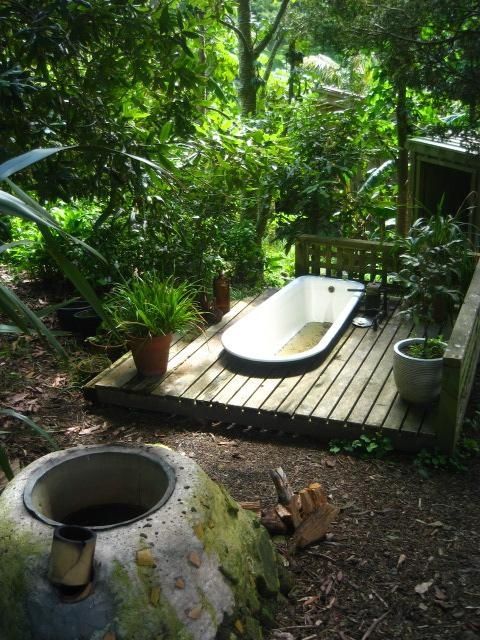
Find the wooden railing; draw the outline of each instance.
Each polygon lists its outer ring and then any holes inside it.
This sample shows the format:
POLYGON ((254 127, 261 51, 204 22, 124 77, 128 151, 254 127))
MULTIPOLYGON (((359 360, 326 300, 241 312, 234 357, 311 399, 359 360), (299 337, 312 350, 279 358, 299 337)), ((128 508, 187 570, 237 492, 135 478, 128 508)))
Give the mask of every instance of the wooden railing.
POLYGON ((387 285, 388 275, 396 270, 396 252, 392 243, 382 243, 375 241, 358 240, 341 238, 328 238, 309 235, 302 235, 297 238, 295 248, 295 273, 297 277, 303 275, 322 275, 359 280, 365 282, 378 280, 387 285))
MULTIPOLYGON (((442 387, 436 422, 436 432, 438 445, 443 451, 451 453, 455 448, 464 418, 475 375, 480 353, 480 261, 478 261, 473 277, 452 331, 443 360, 443 372, 442 387)), ((307 275, 324 275, 336 277, 346 277, 366 282, 376 280, 387 284, 389 275, 397 271, 397 256, 393 244, 338 238, 326 238, 309 235, 301 235, 296 242, 295 267, 296 276, 307 275)))
POLYGON ((443 361, 443 371, 442 388, 438 410, 436 430, 439 445, 441 449, 447 452, 452 452, 455 448, 462 425, 474 380, 475 374, 480 352, 480 261, 476 267, 471 283, 451 334, 443 361))

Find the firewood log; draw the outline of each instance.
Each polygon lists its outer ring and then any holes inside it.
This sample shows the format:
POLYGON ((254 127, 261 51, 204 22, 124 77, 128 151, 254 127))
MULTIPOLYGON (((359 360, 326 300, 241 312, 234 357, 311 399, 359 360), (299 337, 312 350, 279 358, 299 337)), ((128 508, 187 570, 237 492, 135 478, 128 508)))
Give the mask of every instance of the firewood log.
POLYGON ((292 542, 293 549, 301 549, 312 543, 317 541, 325 536, 331 523, 337 516, 340 509, 328 503, 319 508, 304 519, 296 529, 292 537, 292 542))

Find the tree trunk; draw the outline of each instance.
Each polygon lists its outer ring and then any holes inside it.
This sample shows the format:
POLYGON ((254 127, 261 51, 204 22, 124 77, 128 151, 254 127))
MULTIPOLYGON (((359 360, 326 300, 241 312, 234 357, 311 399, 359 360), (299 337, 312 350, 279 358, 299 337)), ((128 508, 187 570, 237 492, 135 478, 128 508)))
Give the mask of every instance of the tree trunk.
POLYGON ((257 82, 255 67, 255 55, 252 44, 251 23, 251 13, 250 0, 237 0, 238 8, 238 34, 237 32, 239 51, 239 88, 238 93, 241 110, 243 115, 254 115, 256 112, 256 104, 257 82))
POLYGON ((406 99, 406 94, 407 88, 405 80, 401 75, 397 82, 396 122, 398 143, 397 174, 398 189, 397 204, 397 231, 400 235, 405 236, 410 226, 410 219, 408 208, 408 153, 407 148, 408 126, 408 119, 406 99))

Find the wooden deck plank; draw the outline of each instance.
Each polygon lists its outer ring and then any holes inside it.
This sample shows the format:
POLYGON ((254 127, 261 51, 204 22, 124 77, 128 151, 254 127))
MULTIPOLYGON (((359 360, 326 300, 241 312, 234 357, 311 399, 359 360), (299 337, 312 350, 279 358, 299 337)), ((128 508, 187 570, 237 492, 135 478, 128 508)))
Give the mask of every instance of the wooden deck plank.
POLYGON ((421 426, 420 435, 425 436, 436 437, 436 428, 439 417, 439 409, 440 405, 436 405, 432 411, 428 412, 423 421, 421 426))
POLYGON ((318 405, 322 402, 323 398, 338 375, 347 364, 352 354, 360 342, 365 336, 364 330, 360 329, 354 329, 339 349, 335 351, 333 359, 329 362, 327 367, 323 370, 307 394, 295 410, 296 414, 310 417, 318 405))
POLYGON ((180 354, 178 359, 174 358, 169 364, 170 369, 151 392, 155 395, 173 396, 179 397, 194 383, 200 378, 209 367, 212 362, 218 358, 223 349, 220 335, 222 330, 235 319, 237 319, 266 298, 263 294, 254 299, 250 299, 243 304, 239 304, 217 324, 210 327, 200 336, 192 342, 188 350, 183 350, 180 354))
POLYGON ((320 403, 312 414, 312 416, 325 419, 341 419, 334 417, 333 413, 338 403, 342 398, 346 400, 349 406, 347 414, 355 403, 357 396, 355 393, 355 387, 354 382, 362 365, 374 349, 379 339, 383 333, 384 327, 379 330, 375 331, 371 329, 356 329, 362 331, 366 334, 353 352, 348 362, 348 366, 344 367, 332 384, 320 403), (349 394, 352 388, 353 393, 349 394))
POLYGON ((250 409, 259 411, 263 404, 274 391, 282 381, 281 377, 272 376, 270 377, 266 376, 260 383, 244 404, 246 406, 250 409))
POLYGON ((388 322, 378 330, 378 335, 375 343, 365 359, 360 365, 348 387, 348 392, 344 393, 337 403, 330 415, 329 418, 341 422, 346 422, 353 408, 362 396, 365 389, 379 363, 387 351, 393 349, 392 344, 398 329, 398 324, 390 317, 388 322))
MULTIPOLYGON (((225 387, 236 374, 234 367, 234 358, 224 352, 219 331, 215 340, 215 347, 211 346, 209 355, 211 364, 215 367, 210 371, 210 367, 205 364, 204 371, 198 375, 196 381, 190 380, 190 385, 183 385, 179 382, 178 391, 173 388, 173 392, 179 395, 183 395, 187 398, 193 398, 199 401, 212 401, 215 396, 225 387), (194 384, 195 388, 191 393, 188 388, 194 384)), ((250 304, 239 313, 235 320, 239 319, 273 294, 274 290, 268 290, 251 300, 250 304)), ((176 376, 180 376, 185 371, 180 369, 175 372, 176 376)), ((227 328, 222 326, 220 330, 227 328)), ((159 388, 159 394, 163 388, 159 388)), ((198 357, 202 358, 202 353, 198 357)), ((166 393, 165 388, 162 392, 166 393)))
MULTIPOLYGON (((393 354, 393 349, 386 349, 381 359, 378 363, 371 377, 347 418, 348 422, 355 424, 368 424, 367 418, 381 391, 388 376, 392 372, 393 354)), ((408 337, 412 327, 401 323, 398 327, 392 342, 408 337)))
MULTIPOLYGON (((393 377, 393 372, 391 369, 384 383, 379 394, 376 399, 374 404, 371 408, 365 421, 369 426, 376 427, 381 427, 384 423, 387 416, 396 398, 398 398, 398 394, 393 377)), ((389 427, 396 430, 399 430, 402 422, 398 423, 389 427)), ((408 405, 405 406, 402 413, 402 419, 408 409, 408 405)))
POLYGON ((402 432, 409 433, 420 434, 423 423, 431 408, 422 406, 419 407, 411 405, 408 411, 404 421, 401 428, 402 432))
POLYGON ((292 395, 295 397, 294 391, 298 383, 301 376, 285 376, 280 382, 262 404, 260 409, 267 411, 276 413, 281 405, 284 399, 292 395))
POLYGON ((137 371, 130 352, 128 352, 115 362, 113 366, 102 375, 95 384, 96 387, 113 387, 122 388, 131 380, 136 377, 137 371))
POLYGON ((417 412, 412 410, 410 405, 400 398, 397 394, 391 405, 389 410, 382 424, 383 428, 398 430, 403 429, 409 415, 410 415, 411 432, 415 428, 416 432, 420 429, 422 415, 417 412))
MULTIPOLYGON (((225 386, 214 397, 211 401, 217 402, 223 404, 239 404, 232 400, 239 390, 243 389, 242 388, 250 378, 249 375, 235 374, 225 386)), ((261 380, 260 378, 259 384, 261 380)))
POLYGON ((225 367, 223 361, 222 354, 219 355, 203 373, 191 386, 183 392, 182 397, 194 400, 196 400, 200 395, 209 385, 212 382, 224 371, 225 367))
POLYGON ((292 391, 281 403, 277 408, 277 412, 294 415, 304 399, 309 393, 315 383, 336 356, 337 352, 341 350, 343 346, 353 332, 353 327, 349 325, 332 349, 316 368, 306 372, 298 376, 296 385, 292 391))

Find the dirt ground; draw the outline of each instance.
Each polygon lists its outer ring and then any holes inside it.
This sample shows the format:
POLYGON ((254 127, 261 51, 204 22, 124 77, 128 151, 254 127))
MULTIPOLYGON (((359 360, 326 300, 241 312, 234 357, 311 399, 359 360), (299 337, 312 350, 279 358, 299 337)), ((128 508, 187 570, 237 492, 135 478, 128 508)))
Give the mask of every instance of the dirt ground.
MULTIPOLYGON (((70 368, 63 367, 37 339, 2 339, 0 351, 0 405, 28 415, 53 434, 61 447, 97 443, 138 443, 161 442, 195 459, 212 478, 224 484, 236 500, 260 500, 264 506, 277 502, 268 471, 273 467, 282 466, 296 491, 315 481, 322 483, 332 501, 342 509, 326 540, 290 557, 284 539, 276 543, 295 579, 287 606, 278 614, 275 628, 264 631, 266 640, 375 640, 379 639, 432 640, 480 640, 480 524, 479 501, 480 458, 472 458, 465 473, 434 471, 425 479, 419 474, 411 456, 392 455, 381 460, 334 456, 311 440, 242 429, 221 424, 205 425, 185 418, 91 405, 83 399, 76 377, 77 366, 87 355, 82 345, 71 338, 64 339, 71 356, 70 368)), ((0 439, 14 464, 23 466, 48 452, 48 444, 16 419, 3 418, 0 424, 0 439)), ((31 282, 21 286, 23 295, 38 307, 46 305, 45 295, 31 282)), ((471 415, 480 408, 478 387, 470 408, 471 415)))

